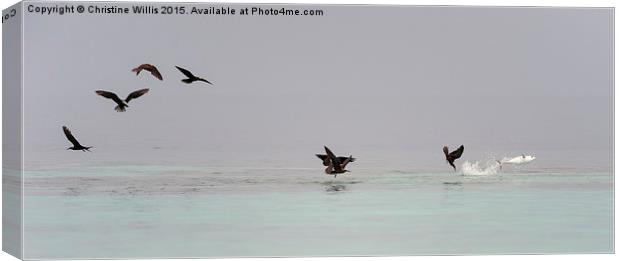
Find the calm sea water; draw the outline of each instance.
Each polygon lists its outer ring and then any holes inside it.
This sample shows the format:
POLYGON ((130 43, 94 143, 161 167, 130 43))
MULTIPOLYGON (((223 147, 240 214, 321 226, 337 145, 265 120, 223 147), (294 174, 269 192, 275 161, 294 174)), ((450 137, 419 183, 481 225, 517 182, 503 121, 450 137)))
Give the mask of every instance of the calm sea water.
POLYGON ((138 166, 72 167, 59 170, 32 170, 26 172, 24 211, 25 239, 25 258, 136 258, 181 257, 310 256, 477 254, 545 253, 613 253, 613 176, 612 172, 529 171, 525 168, 484 171, 426 173, 402 170, 356 169, 351 173, 334 177, 323 174, 322 168, 231 168, 185 167, 142 165, 138 166))

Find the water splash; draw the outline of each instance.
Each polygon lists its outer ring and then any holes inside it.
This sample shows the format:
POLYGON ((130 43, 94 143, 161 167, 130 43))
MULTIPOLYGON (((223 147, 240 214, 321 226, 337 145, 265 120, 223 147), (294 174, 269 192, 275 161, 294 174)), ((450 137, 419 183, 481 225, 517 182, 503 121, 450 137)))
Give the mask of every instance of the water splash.
POLYGON ((498 173, 500 167, 501 166, 494 161, 490 161, 486 163, 484 167, 480 166, 480 163, 477 161, 473 163, 466 161, 466 162, 462 164, 461 169, 462 174, 467 176, 469 175, 473 176, 477 176, 494 175, 498 173))
POLYGON ((347 187, 345 185, 341 184, 336 184, 338 185, 329 185, 325 187, 325 190, 328 192, 338 192, 347 190, 347 187))

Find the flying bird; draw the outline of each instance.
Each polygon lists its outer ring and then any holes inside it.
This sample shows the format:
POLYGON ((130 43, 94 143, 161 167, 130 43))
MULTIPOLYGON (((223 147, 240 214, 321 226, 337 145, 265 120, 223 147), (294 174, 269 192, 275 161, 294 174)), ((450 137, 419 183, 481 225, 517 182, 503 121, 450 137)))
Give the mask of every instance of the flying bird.
POLYGON ((212 83, 205 79, 198 77, 194 75, 189 71, 185 69, 178 66, 175 66, 178 70, 182 72, 187 78, 188 79, 182 79, 181 81, 185 83, 189 84, 196 81, 202 81, 212 85, 212 83))
POLYGON ((73 145, 72 147, 67 148, 67 150, 74 150, 91 151, 88 149, 92 148, 92 146, 86 147, 81 145, 77 140, 72 134, 70 130, 65 126, 62 126, 63 130, 64 133, 67 138, 73 145))
POLYGON ((456 172, 456 166, 455 168, 454 161, 459 158, 460 158, 463 152, 464 148, 464 147, 462 144, 459 148, 454 151, 450 152, 449 151, 448 147, 446 146, 443 147, 443 151, 445 155, 447 161, 454 169, 456 172))
MULTIPOLYGON (((344 159, 345 160, 340 161, 340 157, 336 157, 334 153, 328 148, 324 146, 326 153, 327 158, 329 162, 328 163, 326 170, 325 168, 325 173, 329 175, 334 175, 335 178, 338 174, 344 173, 349 171, 345 169, 347 164, 355 160, 352 156, 347 157, 343 157, 344 159)), ((325 159, 324 161, 324 166, 325 164, 325 159)))
POLYGON ((163 78, 161 74, 155 66, 150 64, 143 64, 139 66, 133 69, 132 68, 132 72, 135 72, 137 76, 143 70, 149 71, 153 76, 160 80, 163 80, 163 78))
POLYGON ((119 98, 115 93, 101 90, 94 91, 97 92, 95 93, 103 97, 110 99, 112 99, 117 105, 114 109, 119 112, 124 112, 128 106, 127 104, 130 100, 135 99, 147 93, 150 90, 147 88, 143 89, 141 89, 133 92, 128 95, 124 101, 119 98))

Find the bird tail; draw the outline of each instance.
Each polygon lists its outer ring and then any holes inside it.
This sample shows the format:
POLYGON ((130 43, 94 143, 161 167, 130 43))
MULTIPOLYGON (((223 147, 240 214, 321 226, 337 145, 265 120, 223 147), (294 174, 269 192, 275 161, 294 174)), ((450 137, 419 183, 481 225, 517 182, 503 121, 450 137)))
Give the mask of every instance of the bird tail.
POLYGON ((91 152, 90 149, 91 148, 93 148, 93 146, 88 146, 90 147, 85 147, 84 151, 85 150, 91 152))
POLYGON ((127 105, 117 105, 115 108, 116 111, 118 112, 122 112, 126 111, 126 107, 130 107, 127 105))
POLYGON ((137 76, 138 74, 139 76, 140 71, 141 71, 139 67, 137 68, 132 69, 132 72, 135 72, 137 76))

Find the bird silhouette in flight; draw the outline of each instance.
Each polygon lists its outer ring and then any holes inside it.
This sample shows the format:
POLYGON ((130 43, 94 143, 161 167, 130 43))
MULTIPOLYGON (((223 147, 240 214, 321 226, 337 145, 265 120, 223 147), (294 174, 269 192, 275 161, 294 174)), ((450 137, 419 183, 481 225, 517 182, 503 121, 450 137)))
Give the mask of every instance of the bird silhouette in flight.
POLYGON ((81 145, 77 140, 72 134, 70 130, 66 126, 62 126, 63 131, 68 140, 73 144, 73 146, 66 149, 69 150, 74 150, 91 151, 88 149, 92 148, 92 146, 86 147, 81 145))
POLYGON ((97 94, 103 97, 110 99, 112 99, 117 105, 114 109, 119 112, 124 112, 128 106, 127 104, 130 100, 135 99, 147 93, 150 90, 147 88, 144 89, 141 89, 133 92, 128 95, 124 101, 119 98, 115 93, 107 91, 99 90, 95 91, 96 93, 97 94))
POLYGON ((132 72, 135 72, 137 76, 143 70, 149 71, 154 77, 160 80, 163 80, 163 78, 161 74, 155 66, 150 64, 143 64, 139 66, 133 69, 132 68, 132 72))
POLYGON ((454 169, 456 172, 456 166, 455 168, 454 161, 459 158, 460 158, 464 150, 464 146, 462 144, 459 148, 454 151, 450 152, 449 151, 448 147, 446 146, 443 147, 443 151, 445 155, 447 161, 454 169))
MULTIPOLYGON (((346 157, 336 157, 334 153, 328 148, 324 146, 325 149, 328 162, 327 167, 324 172, 329 175, 334 175, 335 178, 338 174, 349 172, 351 171, 345 169, 348 163, 349 163, 355 160, 352 156, 346 157), (342 161, 341 158, 345 158, 342 161)), ((323 163, 325 166, 325 159, 323 163)))
POLYGON ((186 79, 182 79, 181 81, 188 84, 192 83, 196 81, 202 81, 212 85, 212 83, 207 80, 203 78, 198 77, 194 75, 189 71, 185 69, 178 66, 174 66, 188 78, 186 79))

